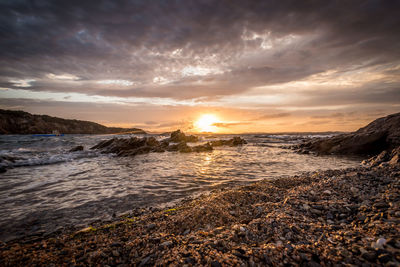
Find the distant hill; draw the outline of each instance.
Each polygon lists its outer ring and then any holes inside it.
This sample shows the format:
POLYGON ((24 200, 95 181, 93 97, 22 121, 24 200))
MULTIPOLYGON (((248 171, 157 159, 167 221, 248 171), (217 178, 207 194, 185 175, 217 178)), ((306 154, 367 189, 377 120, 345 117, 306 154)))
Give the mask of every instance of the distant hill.
POLYGON ((0 134, 48 134, 57 131, 63 134, 102 134, 123 133, 127 132, 132 133, 143 134, 147 133, 141 129, 135 128, 129 128, 107 127, 97 123, 86 121, 65 119, 43 115, 35 115, 22 111, 18 111, 4 110, 0 109, 0 134))

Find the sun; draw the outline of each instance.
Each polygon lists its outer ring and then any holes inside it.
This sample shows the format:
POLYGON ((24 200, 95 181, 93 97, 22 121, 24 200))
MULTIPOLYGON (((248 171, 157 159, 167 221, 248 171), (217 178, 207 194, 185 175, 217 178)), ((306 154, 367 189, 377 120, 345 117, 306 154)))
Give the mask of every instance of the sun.
POLYGON ((219 120, 215 115, 211 114, 204 114, 194 123, 196 130, 200 132, 216 132, 218 127, 214 124, 219 122, 219 120))

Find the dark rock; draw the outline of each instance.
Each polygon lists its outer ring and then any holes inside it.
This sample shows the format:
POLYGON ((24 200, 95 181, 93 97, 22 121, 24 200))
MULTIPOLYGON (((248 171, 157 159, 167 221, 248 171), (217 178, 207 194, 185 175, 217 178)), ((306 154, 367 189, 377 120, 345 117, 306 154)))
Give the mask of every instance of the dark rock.
POLYGON ((182 142, 198 142, 198 137, 196 136, 191 135, 187 136, 182 132, 179 130, 175 130, 177 131, 172 132, 169 139, 168 140, 169 142, 173 142, 177 143, 182 142))
POLYGON ((362 254, 361 253, 361 257, 371 262, 375 262, 377 258, 377 253, 373 251, 369 252, 366 252, 362 254))
POLYGON ((226 146, 224 145, 231 146, 237 146, 245 144, 247 144, 247 141, 240 137, 233 137, 232 139, 226 140, 221 140, 211 141, 211 146, 215 147, 220 146, 226 146))
POLYGON ((222 267, 222 265, 217 261, 213 261, 212 263, 211 261, 211 266, 214 267, 222 267))
POLYGON ((322 154, 357 154, 364 155, 377 154, 386 149, 390 150, 399 146, 400 144, 400 113, 396 113, 376 120, 364 127, 352 133, 338 135, 330 138, 326 138, 313 141, 297 146, 298 148, 302 148, 322 154))
POLYGON ((78 145, 80 146, 77 146, 69 150, 69 152, 73 152, 82 151, 84 150, 84 147, 82 145, 78 145))
POLYGON ((8 170, 3 166, 1 166, 0 169, 0 173, 4 173, 8 170))
POLYGON ((192 147, 192 151, 197 152, 203 152, 212 151, 213 149, 213 148, 209 142, 203 145, 200 145, 192 147))

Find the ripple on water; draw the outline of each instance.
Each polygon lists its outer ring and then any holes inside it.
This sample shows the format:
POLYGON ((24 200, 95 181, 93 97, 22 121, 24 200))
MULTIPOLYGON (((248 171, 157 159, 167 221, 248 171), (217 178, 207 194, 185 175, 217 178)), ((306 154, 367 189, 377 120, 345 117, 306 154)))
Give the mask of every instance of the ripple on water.
POLYGON ((220 186, 229 186, 264 179, 271 179, 275 177, 293 175, 299 172, 321 169, 333 169, 358 166, 359 159, 327 157, 317 157, 310 155, 298 155, 278 147, 285 139, 276 140, 272 143, 273 136, 253 138, 248 136, 249 144, 242 147, 219 147, 208 153, 177 153, 171 152, 142 155, 132 158, 119 158, 90 151, 71 153, 67 152, 72 146, 83 145, 87 149, 101 140, 106 140, 112 136, 75 136, 71 135, 60 138, 43 138, 34 140, 30 137, 11 136, 7 143, 4 136, 0 137, 1 151, 12 151, 13 155, 24 157, 28 156, 49 162, 44 165, 22 166, 11 169, 0 176, 0 240, 5 240, 9 238, 41 230, 51 231, 60 226, 65 226, 79 223, 84 224, 99 219, 109 218, 114 212, 118 214, 128 211, 134 207, 164 205, 186 197, 209 191, 220 186))

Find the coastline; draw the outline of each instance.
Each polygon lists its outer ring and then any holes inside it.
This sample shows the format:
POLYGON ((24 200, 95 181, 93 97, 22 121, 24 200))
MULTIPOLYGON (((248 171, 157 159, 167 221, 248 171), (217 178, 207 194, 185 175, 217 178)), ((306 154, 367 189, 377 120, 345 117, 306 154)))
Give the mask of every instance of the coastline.
POLYGON ((123 266, 170 265, 198 265, 225 266, 245 264, 251 266, 295 264, 314 266, 340 264, 362 265, 364 263, 375 265, 398 266, 400 261, 400 167, 396 166, 363 167, 352 169, 316 172, 272 180, 263 180, 250 185, 218 190, 191 200, 184 201, 167 210, 149 210, 119 218, 119 220, 110 224, 100 224, 75 232, 66 233, 30 242, 13 241, 0 246, 0 266, 23 265, 119 265, 123 266))

